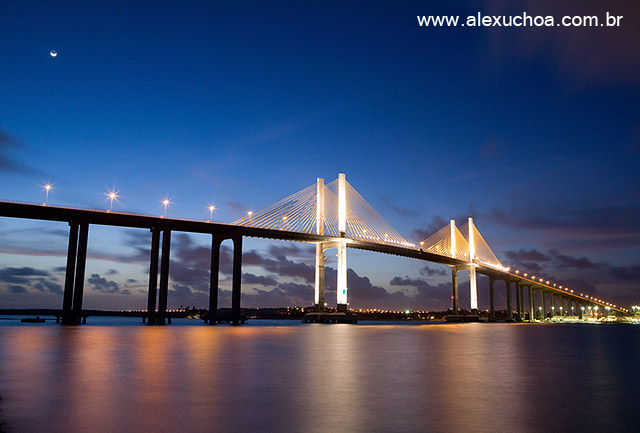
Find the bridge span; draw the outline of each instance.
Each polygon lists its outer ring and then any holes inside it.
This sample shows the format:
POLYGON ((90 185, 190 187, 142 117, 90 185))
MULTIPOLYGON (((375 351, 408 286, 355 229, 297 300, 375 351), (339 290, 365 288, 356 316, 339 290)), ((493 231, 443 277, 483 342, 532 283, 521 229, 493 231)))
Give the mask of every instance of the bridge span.
POLYGON ((345 205, 347 187, 343 181, 337 185, 336 213, 330 207, 331 190, 318 179, 318 184, 312 186, 315 192, 306 198, 297 193, 270 207, 230 224, 107 211, 0 201, 0 217, 65 222, 69 225, 69 239, 61 317, 64 324, 81 324, 89 225, 137 228, 149 230, 151 234, 150 268, 146 322, 150 324, 164 324, 168 318, 167 309, 169 290, 169 262, 172 232, 181 232, 207 234, 211 236, 210 290, 209 297, 209 323, 217 323, 220 244, 229 238, 233 243, 232 298, 232 324, 241 321, 242 246, 244 237, 316 243, 316 275, 315 303, 317 311, 324 311, 324 250, 338 247, 338 273, 337 304, 339 310, 347 311, 346 248, 370 251, 427 261, 449 266, 452 271, 452 312, 459 313, 458 271, 470 271, 470 297, 472 309, 477 309, 476 272, 489 277, 490 318, 495 319, 494 285, 498 280, 505 283, 508 319, 513 321, 544 319, 548 310, 553 315, 568 313, 581 317, 588 310, 602 308, 625 314, 625 309, 539 278, 505 268, 498 262, 469 218, 466 238, 455 226, 454 222, 418 245, 406 241, 377 214, 360 196, 352 192, 349 207, 345 205), (358 216, 357 204, 372 218, 365 219, 358 216), (512 298, 515 287, 515 303, 512 298))

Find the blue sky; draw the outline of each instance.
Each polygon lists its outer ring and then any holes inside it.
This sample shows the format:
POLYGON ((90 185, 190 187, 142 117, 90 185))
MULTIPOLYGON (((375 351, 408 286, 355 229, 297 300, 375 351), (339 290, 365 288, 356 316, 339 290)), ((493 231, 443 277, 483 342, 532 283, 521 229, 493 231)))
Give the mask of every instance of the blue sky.
MULTIPOLYGON (((49 203, 108 209, 105 193, 114 187, 121 195, 113 210, 161 215, 160 199, 171 197, 170 216, 207 220, 209 203, 218 206, 214 219, 227 223, 314 183, 317 176, 333 181, 339 171, 404 237, 417 242, 454 218, 461 226, 470 215, 503 264, 528 270, 626 306, 640 302, 640 176, 636 170, 640 161, 640 54, 634 44, 639 38, 639 7, 629 2, 534 2, 334 2, 311 4, 287 2, 64 2, 8 1, 0 5, 0 44, 3 58, 0 79, 0 199, 44 202, 43 184, 53 182, 49 203), (607 11, 624 17, 618 28, 427 28, 418 26, 417 15, 554 15, 604 15, 607 11)), ((67 229, 64 224, 2 220, 0 227, 0 301, 3 306, 59 306, 67 229)), ((406 259, 349 251, 351 306, 442 309, 449 305, 449 269, 406 259)), ((141 231, 91 227, 86 307, 135 308, 144 306, 150 235, 141 231)), ((312 302, 313 247, 308 245, 247 240, 242 305, 292 305, 312 302)), ((206 305, 207 237, 176 236, 172 253, 170 305, 206 305)), ((481 280, 480 307, 486 306, 486 281, 481 280)), ((224 273, 221 288, 229 288, 224 273)))

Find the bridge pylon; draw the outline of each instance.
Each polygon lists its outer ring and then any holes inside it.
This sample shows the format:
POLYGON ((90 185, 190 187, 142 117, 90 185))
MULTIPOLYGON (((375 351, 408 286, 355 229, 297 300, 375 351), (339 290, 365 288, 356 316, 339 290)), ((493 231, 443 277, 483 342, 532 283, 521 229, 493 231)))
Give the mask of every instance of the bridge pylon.
MULTIPOLYGON (((336 291, 337 309, 342 312, 346 312, 348 303, 347 266, 347 241, 346 237, 347 217, 346 182, 346 177, 344 173, 340 173, 338 177, 338 224, 339 238, 332 242, 320 242, 316 244, 315 300, 315 307, 316 311, 324 311, 325 305, 324 266, 325 257, 324 252, 326 249, 337 248, 337 284, 336 291)), ((324 179, 318 177, 316 187, 316 234, 324 235, 325 207, 325 190, 324 179)))

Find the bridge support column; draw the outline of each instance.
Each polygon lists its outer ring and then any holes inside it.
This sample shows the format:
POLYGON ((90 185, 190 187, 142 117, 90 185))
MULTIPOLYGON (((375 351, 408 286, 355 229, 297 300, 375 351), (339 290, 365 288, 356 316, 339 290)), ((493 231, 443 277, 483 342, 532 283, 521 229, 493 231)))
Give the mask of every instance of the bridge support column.
POLYGON ((223 239, 212 235, 211 259, 210 270, 210 282, 209 305, 208 325, 214 325, 217 323, 217 319, 219 282, 219 269, 220 247, 223 239))
POLYGON ((470 307, 473 314, 477 314, 478 309, 477 288, 477 282, 476 269, 473 263, 476 257, 475 250, 475 244, 474 227, 473 220, 470 216, 468 219, 468 226, 469 234, 468 232, 469 250, 469 261, 471 262, 470 273, 470 307))
POLYGON ((314 299, 315 307, 315 311, 320 312, 324 311, 325 307, 325 262, 324 247, 323 243, 316 243, 316 250, 315 273, 315 294, 314 299))
POLYGON ((534 292, 534 288, 532 285, 528 287, 529 301, 529 321, 532 322, 535 320, 535 303, 534 292))
POLYGON ((233 257, 232 286, 232 324, 237 325, 241 320, 241 288, 242 266, 242 248, 243 238, 241 234, 233 237, 234 250, 233 257))
POLYGON ((494 294, 494 284, 495 280, 491 275, 489 278, 489 286, 490 308, 490 320, 495 321, 495 315, 494 294))
POLYGON ((157 286, 159 251, 160 239, 160 230, 157 228, 152 228, 151 231, 152 237, 150 259, 149 282, 147 312, 146 323, 149 325, 155 324, 156 320, 157 287, 157 286))
POLYGON ((458 286, 458 278, 457 269, 454 267, 452 267, 452 311, 454 315, 459 313, 459 307, 458 286))
POLYGON ((518 321, 522 321, 522 303, 521 288, 520 284, 516 281, 515 287, 516 297, 516 320, 518 321))
POLYGON ((338 228, 341 239, 339 240, 337 245, 338 251, 337 257, 338 261, 337 266, 337 307, 338 311, 346 312, 348 310, 347 279, 347 260, 346 236, 346 221, 347 209, 346 186, 346 177, 344 173, 339 173, 338 178, 338 228))
POLYGON ((506 280, 505 278, 506 289, 507 305, 508 315, 508 319, 509 321, 513 321, 513 315, 512 296, 512 292, 511 281, 507 278, 506 280))
POLYGON ((337 309, 341 312, 347 312, 348 297, 347 290, 348 292, 347 281, 347 251, 346 242, 342 239, 338 241, 338 250, 337 257, 338 261, 337 268, 337 309))
POLYGON ((478 309, 477 286, 477 280, 476 267, 472 265, 470 269, 470 306, 472 314, 478 314, 478 309))
POLYGON ((524 286, 520 285, 518 287, 520 298, 520 316, 521 320, 524 320, 525 313, 525 309, 524 290, 524 286))
MULTIPOLYGON (((85 270, 86 266, 86 260, 88 237, 89 224, 85 222, 76 227, 79 231, 75 269, 75 277, 73 277, 73 284, 72 307, 70 314, 68 312, 65 320, 63 316, 63 324, 71 324, 76 325, 82 323, 82 310, 85 270)), ((68 297, 67 292, 65 286, 65 297, 68 297)), ((70 278, 66 275, 65 279, 70 278)))
POLYGON ((75 222, 70 222, 69 240, 68 247, 64 290, 62 312, 62 324, 72 324, 72 313, 73 291, 76 261, 78 240, 78 224, 75 222))
POLYGON ((545 296, 545 292, 544 290, 540 290, 541 306, 541 319, 543 322, 546 318, 546 307, 545 296))
POLYGON ((162 247, 160 269, 160 281, 157 318, 156 323, 164 326, 167 316, 168 290, 170 257, 171 229, 164 229, 162 238, 162 247))

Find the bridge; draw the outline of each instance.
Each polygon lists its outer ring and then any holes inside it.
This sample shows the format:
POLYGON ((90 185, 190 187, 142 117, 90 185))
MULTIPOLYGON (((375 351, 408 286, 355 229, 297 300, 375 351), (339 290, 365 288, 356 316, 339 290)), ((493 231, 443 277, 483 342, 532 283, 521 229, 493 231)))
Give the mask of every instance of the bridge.
POLYGON ((337 248, 337 308, 339 312, 348 312, 347 248, 378 252, 446 265, 451 268, 453 316, 459 314, 458 272, 468 270, 470 281, 469 297, 472 313, 478 314, 477 274, 489 277, 489 317, 495 321, 494 283, 502 281, 505 285, 509 321, 545 319, 548 311, 551 316, 567 314, 580 317, 586 314, 597 314, 598 309, 626 314, 628 310, 605 301, 535 276, 505 267, 499 261, 470 218, 459 229, 454 221, 429 237, 416 243, 407 241, 348 183, 343 173, 326 185, 321 177, 313 184, 257 212, 250 212, 244 217, 230 224, 105 211, 14 202, 0 201, 0 217, 66 222, 70 227, 61 318, 63 324, 80 324, 86 316, 82 309, 89 225, 99 225, 148 229, 151 234, 151 244, 146 322, 150 324, 164 324, 170 316, 167 312, 171 239, 172 231, 211 234, 211 253, 209 307, 209 324, 217 324, 220 245, 229 238, 233 245, 231 324, 242 321, 241 308, 242 246, 244 237, 315 243, 316 247, 314 304, 317 312, 326 310, 324 279, 325 250, 337 248))

